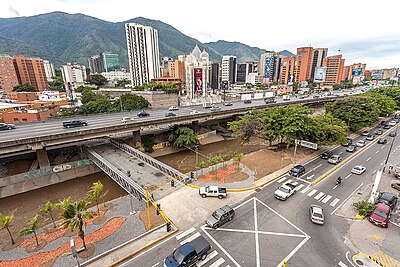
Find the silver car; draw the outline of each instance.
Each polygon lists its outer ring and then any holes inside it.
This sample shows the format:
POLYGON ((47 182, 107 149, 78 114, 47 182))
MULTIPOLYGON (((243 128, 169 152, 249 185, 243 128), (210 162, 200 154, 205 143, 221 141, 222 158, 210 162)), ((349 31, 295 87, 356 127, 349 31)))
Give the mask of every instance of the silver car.
POLYGON ((341 156, 339 155, 332 155, 328 160, 329 163, 333 164, 337 164, 341 162, 342 160, 341 156))
POLYGON ((310 207, 310 218, 313 223, 323 225, 324 223, 324 215, 323 210, 320 206, 312 204, 310 207))

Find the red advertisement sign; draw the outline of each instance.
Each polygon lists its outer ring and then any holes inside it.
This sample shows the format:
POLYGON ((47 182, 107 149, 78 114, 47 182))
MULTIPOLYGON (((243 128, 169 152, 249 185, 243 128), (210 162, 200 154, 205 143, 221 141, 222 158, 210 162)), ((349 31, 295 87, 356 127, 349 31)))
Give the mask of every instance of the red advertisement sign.
POLYGON ((197 95, 202 95, 203 91, 202 70, 201 68, 195 68, 194 71, 194 94, 197 95))

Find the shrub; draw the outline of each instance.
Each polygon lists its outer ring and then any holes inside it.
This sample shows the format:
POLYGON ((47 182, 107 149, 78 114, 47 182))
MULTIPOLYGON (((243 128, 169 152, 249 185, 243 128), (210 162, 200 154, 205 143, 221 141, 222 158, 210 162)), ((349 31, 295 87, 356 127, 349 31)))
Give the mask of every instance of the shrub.
POLYGON ((365 217, 369 216, 373 211, 374 210, 376 205, 375 204, 370 202, 366 200, 363 200, 356 203, 354 203, 355 208, 356 207, 358 215, 365 217))

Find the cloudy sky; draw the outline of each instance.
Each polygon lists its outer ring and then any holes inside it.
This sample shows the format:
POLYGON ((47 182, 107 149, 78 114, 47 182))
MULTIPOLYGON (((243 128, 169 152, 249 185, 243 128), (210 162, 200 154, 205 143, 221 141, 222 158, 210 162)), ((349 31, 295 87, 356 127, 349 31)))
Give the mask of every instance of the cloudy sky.
POLYGON ((240 1, 223 0, 181 1, 175 0, 150 0, 144 1, 136 0, 0 0, 0 17, 5 18, 36 15, 56 11, 61 11, 69 13, 81 13, 112 22, 118 22, 141 16, 150 19, 160 20, 171 25, 185 34, 203 42, 208 42, 220 40, 235 41, 264 49, 277 51, 286 49, 294 53, 299 46, 329 47, 329 55, 337 54, 339 49, 346 60, 346 65, 359 62, 367 63, 367 69, 396 67, 400 67, 400 17, 399 12, 400 2, 396 0, 377 1, 367 0, 326 0, 322 1, 312 0, 275 0, 254 0, 240 1))

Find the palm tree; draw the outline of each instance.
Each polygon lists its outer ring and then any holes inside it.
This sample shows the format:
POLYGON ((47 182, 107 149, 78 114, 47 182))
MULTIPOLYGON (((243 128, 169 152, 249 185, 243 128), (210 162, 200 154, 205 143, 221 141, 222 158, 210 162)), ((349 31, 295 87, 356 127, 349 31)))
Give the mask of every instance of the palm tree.
POLYGON ((55 204, 55 206, 59 209, 63 211, 70 203, 70 198, 72 197, 67 197, 69 198, 66 198, 58 203, 55 204))
POLYGON ((65 228, 70 227, 72 231, 76 228, 77 228, 78 226, 79 230, 78 236, 82 239, 84 248, 86 251, 86 246, 84 238, 85 237, 84 232, 84 219, 93 217, 94 213, 92 212, 88 212, 87 209, 87 203, 84 199, 79 201, 74 202, 76 203, 69 203, 64 209, 64 210, 60 216, 60 217, 64 219, 61 225, 65 228))
POLYGON ((28 226, 20 231, 19 234, 19 236, 24 236, 33 233, 35 237, 37 246, 39 246, 39 242, 37 237, 36 230, 38 226, 38 215, 36 215, 36 216, 29 220, 27 224, 28 224, 28 226))
POLYGON ((238 162, 238 167, 240 164, 240 163, 244 156, 244 153, 239 153, 236 149, 234 152, 234 157, 237 162, 238 162))
POLYGON ((99 181, 94 183, 93 184, 91 188, 93 190, 91 190, 87 193, 87 197, 90 201, 94 202, 92 201, 96 202, 97 210, 98 215, 100 213, 98 201, 99 199, 102 195, 101 195, 103 191, 103 184, 99 181))
POLYGON ((2 229, 6 229, 8 232, 10 236, 12 244, 13 246, 15 243, 15 242, 9 229, 9 227, 10 227, 14 217, 12 215, 6 216, 5 216, 0 213, 0 230, 2 229))
POLYGON ((54 218, 52 212, 54 209, 54 207, 55 205, 49 201, 44 205, 44 207, 37 213, 40 215, 48 214, 50 217, 53 223, 54 227, 55 229, 56 227, 56 226, 54 218))

